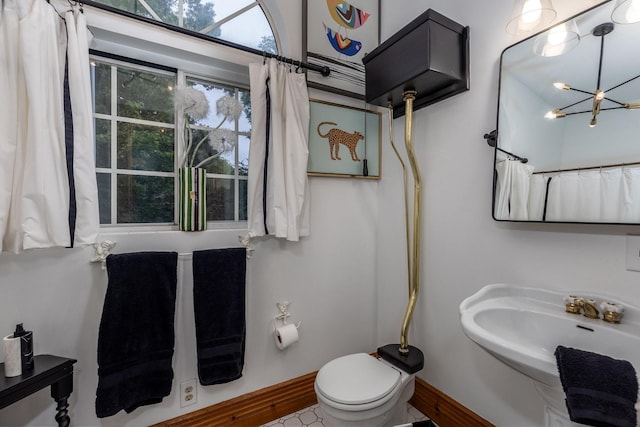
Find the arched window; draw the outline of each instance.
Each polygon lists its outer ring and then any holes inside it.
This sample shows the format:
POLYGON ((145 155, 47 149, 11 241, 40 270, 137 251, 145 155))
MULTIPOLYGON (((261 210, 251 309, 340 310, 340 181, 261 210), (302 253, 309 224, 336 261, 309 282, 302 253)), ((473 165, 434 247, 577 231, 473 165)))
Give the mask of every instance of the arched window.
POLYGON ((179 28, 191 32, 255 49, 278 54, 277 41, 274 32, 265 14, 260 0, 92 0, 85 3, 96 5, 104 5, 144 19, 165 25, 179 28))

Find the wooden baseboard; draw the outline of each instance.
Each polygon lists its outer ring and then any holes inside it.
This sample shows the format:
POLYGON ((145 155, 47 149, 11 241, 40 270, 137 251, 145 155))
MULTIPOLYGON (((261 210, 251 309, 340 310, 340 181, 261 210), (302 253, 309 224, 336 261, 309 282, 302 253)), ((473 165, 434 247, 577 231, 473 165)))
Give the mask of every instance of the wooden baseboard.
POLYGON ((459 403, 450 397, 421 379, 416 377, 415 392, 409 403, 436 423, 440 427, 454 427, 463 426, 486 427, 495 427, 494 425, 459 403))
POLYGON ((317 403, 314 387, 314 383, 317 371, 300 377, 255 391, 167 421, 159 423, 151 427, 214 427, 230 426, 253 427, 261 425, 308 407, 317 403))
MULTIPOLYGON (((256 427, 313 405, 317 403, 314 387, 314 383, 317 371, 303 376, 249 393, 173 419, 156 424, 150 427, 220 427, 225 426, 256 427)), ((409 402, 417 409, 431 419, 441 427, 475 426, 480 427, 495 427, 494 425, 419 378, 416 378, 415 391, 413 396, 409 402)))

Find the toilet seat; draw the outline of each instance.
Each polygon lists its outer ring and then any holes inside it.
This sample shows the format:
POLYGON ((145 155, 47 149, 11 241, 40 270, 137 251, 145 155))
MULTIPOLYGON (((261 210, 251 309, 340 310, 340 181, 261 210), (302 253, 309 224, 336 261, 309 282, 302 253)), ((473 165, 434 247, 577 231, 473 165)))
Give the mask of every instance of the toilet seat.
POLYGON ((394 391, 401 385, 401 372, 394 368, 365 353, 358 353, 337 358, 328 363, 318 372, 315 383, 317 392, 330 401, 343 405, 360 405, 369 406, 373 403, 380 405, 395 396, 394 391))

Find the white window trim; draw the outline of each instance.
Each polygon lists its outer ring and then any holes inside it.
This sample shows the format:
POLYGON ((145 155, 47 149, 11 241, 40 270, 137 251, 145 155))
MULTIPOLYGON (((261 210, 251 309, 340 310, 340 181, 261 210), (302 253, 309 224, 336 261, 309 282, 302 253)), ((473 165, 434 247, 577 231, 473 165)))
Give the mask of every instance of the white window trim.
MULTIPOLYGON (((97 8, 85 5, 84 10, 89 28, 94 36, 90 47, 95 50, 177 69, 195 78, 200 78, 240 88, 249 88, 248 65, 259 59, 253 54, 141 21, 122 16, 97 8)), ((148 233, 171 231, 178 231, 177 224, 101 224, 102 232, 115 233, 148 233)), ((247 221, 208 221, 207 226, 208 230, 245 230, 247 221)), ((278 44, 278 37, 265 7, 260 3, 274 31, 274 36, 278 44)), ((237 201, 239 194, 236 187, 235 196, 237 201)))

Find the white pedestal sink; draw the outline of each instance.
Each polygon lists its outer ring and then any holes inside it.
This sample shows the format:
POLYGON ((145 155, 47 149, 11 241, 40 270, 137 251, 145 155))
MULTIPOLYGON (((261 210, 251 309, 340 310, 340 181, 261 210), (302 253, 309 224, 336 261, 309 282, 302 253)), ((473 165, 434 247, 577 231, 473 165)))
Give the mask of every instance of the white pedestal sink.
POLYGON ((573 291, 561 291, 522 287, 504 284, 491 284, 461 302, 460 313, 463 330, 468 337, 501 361, 534 380, 535 388, 550 407, 545 417, 549 425, 566 426, 579 425, 569 422, 554 354, 557 345, 581 349, 629 361, 640 373, 640 310, 636 306, 609 296, 573 291), (624 305, 624 314, 620 324, 612 324, 599 319, 590 319, 580 314, 566 313, 563 297, 570 294, 602 301, 607 301, 624 305), (559 419, 555 419, 556 412, 566 418, 567 423, 561 423, 559 419))

